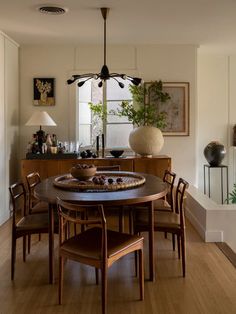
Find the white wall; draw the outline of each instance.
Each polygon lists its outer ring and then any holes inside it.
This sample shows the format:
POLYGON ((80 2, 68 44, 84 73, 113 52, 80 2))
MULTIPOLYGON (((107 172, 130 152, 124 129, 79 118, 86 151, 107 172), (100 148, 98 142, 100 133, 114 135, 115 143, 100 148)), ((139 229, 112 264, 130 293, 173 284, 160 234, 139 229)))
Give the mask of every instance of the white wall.
MULTIPOLYGON (((198 126, 197 130, 198 148, 198 160, 197 164, 198 172, 198 186, 201 191, 203 191, 203 165, 207 163, 203 153, 205 146, 212 141, 218 141, 225 145, 226 149, 228 148, 227 142, 228 120, 229 107, 228 100, 228 56, 206 55, 199 54, 198 59, 198 126)), ((211 169, 211 187, 212 197, 216 202, 220 202, 220 192, 219 188, 220 176, 220 171, 217 169, 211 169)), ((223 162, 227 164, 228 154, 223 162)))
POLYGON ((0 32, 0 108, 0 174, 1 178, 0 185, 0 224, 7 220, 10 214, 9 207, 9 193, 8 186, 18 179, 19 163, 18 155, 19 149, 19 87, 18 89, 19 78, 18 45, 4 34, 0 32))
MULTIPOLYGON (((236 178, 236 164, 233 165, 233 155, 235 156, 234 150, 232 148, 232 139, 233 127, 236 123, 236 91, 235 87, 236 81, 236 56, 218 55, 198 54, 198 125, 197 132, 198 158, 197 162, 198 174, 198 186, 201 191, 203 191, 203 165, 208 163, 207 162, 203 154, 204 147, 211 141, 217 140, 224 144, 227 152, 226 156, 222 163, 229 166, 229 190, 231 190, 236 178)), ((221 203, 220 184, 220 169, 211 169, 211 198, 218 203, 221 203)), ((224 189, 225 187, 226 182, 224 182, 224 189)))
MULTIPOLYGON (((26 127, 24 125, 33 112, 40 109, 32 106, 33 92, 32 81, 34 77, 56 77, 56 106, 43 108, 49 113, 57 124, 57 127, 45 128, 45 131, 52 133, 55 132, 60 140, 65 140, 72 139, 75 134, 75 107, 74 86, 67 87, 65 83, 70 73, 84 73, 88 70, 99 72, 102 65, 102 51, 101 46, 84 46, 75 48, 71 46, 22 46, 20 52, 20 86, 21 94, 20 98, 21 108, 21 117, 20 121, 21 137, 21 159, 25 156, 27 142, 31 139, 31 134, 38 129, 34 127, 26 127)), ((136 47, 130 46, 118 46, 108 47, 108 63, 110 71, 119 69, 128 73, 137 73, 146 81, 163 79, 163 81, 190 82, 190 136, 186 137, 165 137, 165 143, 161 154, 165 154, 172 157, 173 165, 173 169, 179 175, 184 177, 191 183, 195 184, 196 172, 196 100, 196 79, 197 57, 197 48, 193 45, 145 45, 136 47)))

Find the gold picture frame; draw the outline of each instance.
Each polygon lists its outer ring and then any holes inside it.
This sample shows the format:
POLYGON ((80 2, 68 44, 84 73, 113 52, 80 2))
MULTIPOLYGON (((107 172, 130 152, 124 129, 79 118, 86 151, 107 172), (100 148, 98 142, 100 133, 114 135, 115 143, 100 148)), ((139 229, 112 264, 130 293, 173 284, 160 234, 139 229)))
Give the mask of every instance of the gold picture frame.
MULTIPOLYGON (((166 112, 166 123, 167 123, 166 127, 162 129, 163 135, 168 136, 189 136, 189 82, 163 82, 163 92, 167 92, 170 96, 170 100, 162 104, 158 104, 157 107, 158 112, 166 112)), ((145 85, 146 90, 148 91, 145 98, 145 105, 151 104, 155 105, 155 101, 152 96, 149 87, 153 82, 146 82, 145 85)))

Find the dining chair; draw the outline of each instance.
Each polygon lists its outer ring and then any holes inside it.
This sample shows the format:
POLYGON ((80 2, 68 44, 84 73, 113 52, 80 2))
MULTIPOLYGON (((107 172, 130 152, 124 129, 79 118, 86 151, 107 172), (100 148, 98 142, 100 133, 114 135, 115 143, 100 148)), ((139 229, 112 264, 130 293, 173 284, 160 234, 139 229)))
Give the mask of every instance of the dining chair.
MULTIPOLYGON (((163 178, 163 182, 167 183, 168 191, 166 195, 163 199, 161 199, 154 201, 154 211, 169 211, 173 212, 175 211, 174 204, 174 185, 176 177, 176 173, 172 172, 168 170, 165 170, 163 178)), ((175 251, 175 235, 172 234, 172 243, 173 251, 175 251)), ((180 256, 180 249, 178 245, 178 253, 180 256)), ((165 238, 167 238, 167 232, 165 232, 165 238)))
POLYGON ((132 235, 109 230, 107 228, 103 207, 102 205, 87 206, 83 206, 76 204, 69 203, 59 199, 57 199, 59 219, 59 295, 59 304, 62 304, 63 284, 64 263, 67 258, 84 264, 92 266, 101 271, 101 277, 102 313, 107 314, 107 276, 108 268, 112 266, 114 262, 131 252, 138 251, 139 253, 139 271, 140 299, 144 300, 144 281, 143 258, 143 237, 136 235, 132 235), (86 230, 68 239, 66 230, 68 223, 75 223, 79 225, 83 225, 90 226, 86 230), (89 212, 93 212, 92 218, 86 216, 82 213, 87 213, 88 206, 90 208, 89 212), (81 213, 85 218, 86 219, 81 219, 81 213))
MULTIPOLYGON (((185 236, 185 221, 184 206, 185 192, 189 185, 188 182, 181 178, 180 178, 177 185, 175 193, 175 212, 171 211, 154 211, 154 231, 170 233, 176 237, 177 235, 178 247, 182 249, 178 251, 181 251, 182 263, 182 269, 183 277, 185 277, 186 271, 186 256, 185 249, 186 251, 185 236)), ((145 210, 140 211, 136 210, 134 217, 134 233, 139 234, 144 231, 148 231, 148 214, 145 210)))
MULTIPOLYGON (((34 190, 37 185, 42 181, 38 172, 33 172, 29 174, 28 174, 25 179, 26 179, 27 188, 28 192, 28 213, 31 214, 40 213, 45 212, 43 213, 48 213, 48 203, 38 200, 34 195, 34 190)), ((28 239, 28 253, 30 253, 31 243, 31 237, 29 234, 28 239)), ((41 234, 39 234, 39 242, 41 239, 41 234)))
MULTIPOLYGON (((173 212, 175 211, 174 204, 174 185, 176 177, 176 173, 172 172, 168 170, 165 170, 163 178, 163 182, 165 182, 167 186, 168 190, 167 194, 162 198, 154 201, 154 211, 169 211, 173 212)), ((139 207, 135 207, 135 211, 146 210, 142 207, 138 206, 139 207)), ((173 235, 172 239, 173 245, 173 250, 175 250, 175 239, 173 235)), ((132 212, 129 219, 131 220, 131 226, 133 223, 133 218, 132 212)), ((165 233, 165 238, 167 238, 167 233, 165 233)))
POLYGON ((16 240, 21 237, 23 238, 23 261, 26 262, 26 237, 33 234, 42 233, 48 233, 48 215, 45 213, 39 213, 31 215, 27 214, 27 204, 26 191, 23 182, 19 182, 11 185, 9 188, 11 199, 12 207, 11 211, 12 221, 12 237, 11 260, 11 279, 14 280, 15 267, 16 251, 16 240))
MULTIPOLYGON (((117 215, 118 215, 119 223, 119 227, 118 227, 120 232, 123 232, 124 230, 124 207, 122 206, 118 208, 117 207, 107 208, 104 209, 106 214, 106 216, 115 217, 116 219, 117 215), (117 213, 118 211, 118 214, 117 213)), ((108 166, 97 166, 97 171, 120 171, 120 165, 110 165, 108 166)))
POLYGON ((28 192, 28 206, 29 214, 34 213, 48 212, 48 203, 44 202, 39 200, 34 197, 34 190, 37 185, 42 181, 38 172, 32 172, 26 176, 26 180, 28 192))
POLYGON ((174 206, 174 185, 176 177, 176 173, 172 172, 168 170, 165 170, 163 178, 163 183, 164 181, 167 185, 168 191, 166 195, 163 199, 161 199, 154 201, 154 210, 163 211, 170 211, 174 212, 175 211, 174 206))
POLYGON ((97 166, 97 171, 120 171, 120 165, 110 165, 108 166, 97 166))

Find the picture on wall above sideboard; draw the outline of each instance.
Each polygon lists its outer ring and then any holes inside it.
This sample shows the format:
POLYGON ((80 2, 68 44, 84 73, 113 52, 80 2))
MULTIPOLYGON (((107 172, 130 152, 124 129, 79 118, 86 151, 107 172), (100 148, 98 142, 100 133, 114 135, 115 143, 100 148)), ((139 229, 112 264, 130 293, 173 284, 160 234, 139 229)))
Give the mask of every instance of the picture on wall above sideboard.
POLYGON ((55 94, 54 96, 55 90, 55 85, 54 87, 55 79, 53 78, 34 78, 33 81, 33 91, 34 97, 33 104, 36 106, 54 106, 55 104, 55 94))
MULTIPOLYGON (((158 112, 164 112, 166 115, 166 127, 162 128, 163 135, 168 136, 189 136, 189 82, 163 82, 163 92, 167 92, 170 96, 170 100, 168 100, 164 103, 158 104, 157 108, 158 112)), ((146 97, 145 104, 155 104, 156 100, 155 93, 152 94, 152 90, 147 88, 153 83, 151 82, 146 82, 145 86, 149 91, 146 97)))

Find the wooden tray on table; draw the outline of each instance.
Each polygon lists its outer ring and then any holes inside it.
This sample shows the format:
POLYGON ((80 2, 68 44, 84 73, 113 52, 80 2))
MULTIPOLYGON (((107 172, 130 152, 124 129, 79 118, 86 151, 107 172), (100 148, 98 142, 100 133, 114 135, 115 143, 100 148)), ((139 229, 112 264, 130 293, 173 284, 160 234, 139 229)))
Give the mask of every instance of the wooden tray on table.
POLYGON ((57 187, 68 190, 77 191, 81 191, 86 190, 86 192, 91 191, 91 192, 96 191, 114 191, 127 189, 136 187, 141 185, 145 183, 145 179, 142 175, 126 172, 114 172, 104 171, 102 172, 97 172, 95 176, 87 181, 81 181, 74 178, 71 174, 67 174, 59 176, 54 179, 53 184, 57 187), (98 184, 93 181, 94 177, 103 178, 104 184, 98 184), (113 182, 111 184, 107 181, 112 178, 113 182))

